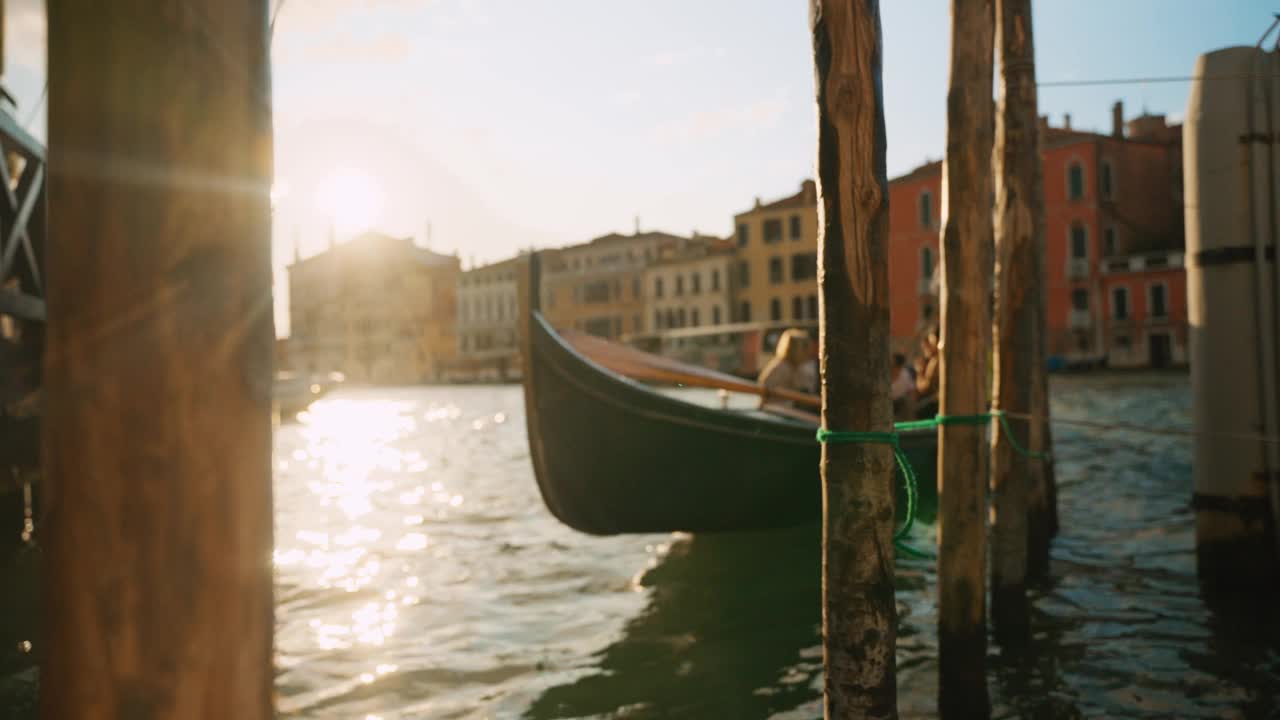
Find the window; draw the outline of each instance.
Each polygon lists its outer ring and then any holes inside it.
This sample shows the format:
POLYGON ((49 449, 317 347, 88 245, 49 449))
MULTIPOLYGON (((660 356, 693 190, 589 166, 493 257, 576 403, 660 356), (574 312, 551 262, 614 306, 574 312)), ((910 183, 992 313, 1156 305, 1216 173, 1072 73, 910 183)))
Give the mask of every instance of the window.
POLYGON ((654 316, 654 329, 657 330, 662 329, 663 325, 663 316, 661 311, 655 311, 654 316))
POLYGON ((797 296, 792 299, 792 320, 800 320, 804 319, 804 306, 803 297, 797 296))
POLYGON ((695 271, 691 276, 690 280, 691 284, 691 294, 700 294, 701 290, 701 274, 695 271))
POLYGON ((1167 317, 1166 286, 1161 282, 1153 283, 1149 286, 1150 300, 1150 315, 1154 318, 1162 318, 1167 317))
POLYGON ((1128 297, 1128 289, 1125 287, 1116 287, 1112 289, 1112 315, 1115 320, 1125 320, 1129 318, 1128 297))
POLYGON ((920 195, 919 204, 919 214, 921 227, 926 228, 933 228, 932 195, 930 191, 925 191, 920 195))
POLYGON ((717 325, 721 324, 722 320, 722 313, 721 308, 718 304, 712 307, 712 324, 717 325))
POLYGON ((751 306, 749 301, 742 301, 739 306, 739 316, 738 318, 739 322, 751 322, 751 306))
POLYGON ((1074 310, 1081 311, 1087 311, 1089 308, 1088 290, 1084 289, 1076 289, 1072 291, 1072 306, 1074 310))
POLYGON ((782 321, 782 304, 779 298, 773 298, 770 302, 770 317, 772 321, 782 321))
POLYGON ((582 330, 590 334, 600 337, 610 337, 613 327, 612 317, 598 317, 588 319, 582 323, 582 330))
POLYGON ((740 261, 737 263, 738 275, 738 286, 741 288, 749 287, 750 283, 750 264, 746 261, 740 261))
POLYGON ((1104 231, 1104 255, 1108 256, 1112 256, 1116 254, 1116 231, 1114 227, 1107 227, 1104 231))
POLYGON ((1087 233, 1085 227, 1080 224, 1074 224, 1071 228, 1071 255, 1072 259, 1085 259, 1088 257, 1087 246, 1087 233))
POLYGON ((665 316, 665 326, 668 328, 673 328, 677 327, 677 318, 674 310, 668 309, 665 316))
POLYGON ((611 290, 610 283, 606 281, 599 281, 583 285, 582 290, 583 302, 590 304, 609 302, 611 295, 611 290))
POLYGON ((675 295, 679 296, 683 295, 684 289, 684 277, 681 275, 677 275, 675 279, 675 295))
POLYGON ((763 235, 765 244, 771 244, 780 242, 783 238, 783 231, 782 222, 779 218, 778 219, 765 220, 763 226, 763 235))
POLYGON ((720 290, 720 274, 718 269, 713 269, 711 272, 711 291, 715 292, 720 290))
POLYGON ((798 253, 793 255, 791 259, 791 272, 793 281, 799 281, 816 278, 816 252, 811 253, 798 253))
POLYGON ((642 293, 641 288, 641 281, 638 276, 633 278, 632 289, 632 297, 636 299, 640 298, 642 293))
POLYGON ((690 310, 690 323, 691 327, 698 327, 700 323, 699 312, 699 308, 694 308, 690 310))
POLYGON ((664 287, 663 278, 657 277, 654 282, 654 294, 656 298, 662 298, 664 295, 664 287))
POLYGON ((749 240, 749 226, 744 223, 737 226, 737 243, 739 247, 747 247, 749 240))
POLYGON ((1131 346, 1131 342, 1128 336, 1120 335, 1122 336, 1116 336, 1115 341, 1115 346, 1121 350, 1128 351, 1131 346))
POLYGON ((677 323, 678 327, 686 327, 686 309, 682 307, 678 309, 677 319, 677 323))
POLYGON ((1114 185, 1112 165, 1109 161, 1104 161, 1101 166, 1100 181, 1100 193, 1104 199, 1112 199, 1114 191, 1114 185))
POLYGON ((925 246, 921 248, 921 278, 927 281, 932 279, 934 270, 933 249, 929 246, 925 246))
POLYGON ((801 217, 798 215, 792 215, 789 220, 790 230, 790 237, 792 241, 800 240, 802 233, 802 228, 801 217))
POLYGON ((771 284, 781 284, 784 280, 783 263, 780 257, 775 256, 769 259, 769 278, 771 284))
POLYGON ((1084 194, 1084 175, 1082 166, 1078 162, 1074 162, 1069 165, 1068 172, 1068 199, 1073 200, 1078 200, 1083 198, 1084 194))
POLYGON ((809 295, 807 299, 808 313, 810 319, 818 319, 819 313, 818 297, 815 295, 809 295))

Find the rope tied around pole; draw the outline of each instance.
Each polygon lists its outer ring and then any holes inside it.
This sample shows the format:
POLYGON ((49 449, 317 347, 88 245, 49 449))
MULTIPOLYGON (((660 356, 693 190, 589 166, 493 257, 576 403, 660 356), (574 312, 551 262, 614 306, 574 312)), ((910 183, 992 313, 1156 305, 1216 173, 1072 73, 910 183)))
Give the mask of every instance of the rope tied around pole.
POLYGON ((894 430, 888 432, 842 431, 819 428, 816 433, 816 440, 820 443, 853 444, 885 444, 891 446, 897 464, 903 474, 907 505, 903 525, 895 531, 893 538, 894 544, 902 553, 916 558, 929 559, 934 557, 907 544, 905 540, 913 527, 916 517, 918 494, 918 481, 914 469, 901 446, 901 433, 909 431, 931 429, 946 425, 967 426, 983 426, 995 418, 1006 435, 1013 449, 1027 458, 1037 460, 1049 460, 1048 453, 1031 451, 1019 444, 1005 413, 997 408, 986 413, 967 415, 938 415, 930 419, 894 423, 894 430))
POLYGON ((915 522, 918 488, 915 472, 900 443, 900 433, 896 431, 890 432, 833 431, 825 428, 818 428, 816 438, 819 443, 852 444, 886 444, 891 446, 897 465, 903 472, 907 503, 904 524, 894 532, 893 539, 894 545, 904 554, 923 559, 932 559, 932 556, 909 545, 905 541, 915 522))

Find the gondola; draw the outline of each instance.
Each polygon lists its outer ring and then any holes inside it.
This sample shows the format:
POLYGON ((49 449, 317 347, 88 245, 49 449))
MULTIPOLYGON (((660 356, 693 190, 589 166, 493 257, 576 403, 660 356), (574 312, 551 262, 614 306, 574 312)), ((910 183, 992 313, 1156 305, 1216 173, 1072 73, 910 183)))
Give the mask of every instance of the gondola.
MULTIPOLYGON (((530 256, 525 286, 523 319, 524 387, 527 431, 536 479, 546 506, 560 521, 582 532, 599 535, 630 533, 751 531, 797 526, 819 520, 821 508, 819 454, 813 423, 756 411, 731 411, 700 405, 663 393, 607 369, 583 355, 555 331, 537 308, 541 293, 537 254, 530 256)), ((935 463, 936 431, 906 433, 901 442, 918 474, 922 507, 936 506, 935 463)))

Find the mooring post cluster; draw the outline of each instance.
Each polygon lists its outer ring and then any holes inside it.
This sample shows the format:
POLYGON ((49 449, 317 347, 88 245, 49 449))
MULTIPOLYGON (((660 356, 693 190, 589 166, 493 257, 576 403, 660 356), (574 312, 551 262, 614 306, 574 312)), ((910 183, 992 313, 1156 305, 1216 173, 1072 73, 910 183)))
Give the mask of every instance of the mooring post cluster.
MULTIPOLYGON (((1056 529, 1056 497, 1049 454, 1048 387, 1045 363, 1044 222, 1030 0, 951 0, 952 46, 943 206, 938 480, 941 504, 939 526, 939 712, 944 717, 985 717, 990 712, 986 683, 988 482, 994 492, 991 575, 992 611, 998 641, 1012 651, 1028 640, 1027 577, 1047 569, 1048 541, 1056 529), (992 81, 997 45, 1001 68, 998 123, 992 81), (987 372, 995 335, 994 372, 987 372)), ((878 3, 864 0, 813 0, 811 7, 818 97, 823 428, 853 430, 869 438, 892 435, 884 383, 887 371, 884 126, 880 87, 880 38, 878 3)), ((824 446, 822 464, 824 496, 824 643, 827 717, 894 716, 891 528, 889 447, 871 441, 824 446)))

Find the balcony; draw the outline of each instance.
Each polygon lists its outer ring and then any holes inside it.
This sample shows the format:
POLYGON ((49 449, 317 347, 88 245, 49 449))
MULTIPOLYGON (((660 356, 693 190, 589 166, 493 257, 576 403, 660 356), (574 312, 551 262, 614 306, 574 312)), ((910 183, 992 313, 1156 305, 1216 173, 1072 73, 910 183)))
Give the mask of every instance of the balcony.
POLYGON ((1068 260, 1066 272, 1068 278, 1073 279, 1080 279, 1089 277, 1089 263, 1087 259, 1083 258, 1072 258, 1068 260))
POLYGON ((1092 316, 1089 310, 1073 309, 1069 311, 1068 322, 1068 327, 1073 330, 1082 329, 1087 329, 1092 327, 1092 316))

